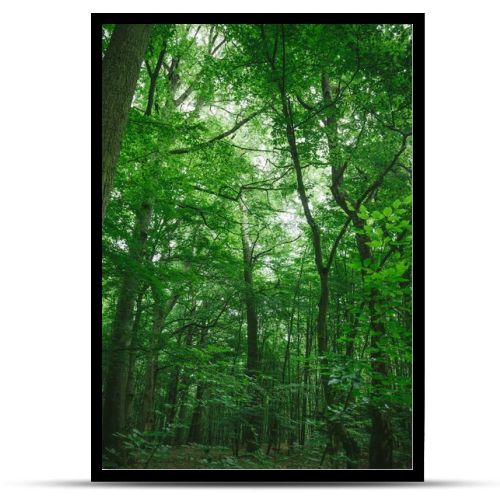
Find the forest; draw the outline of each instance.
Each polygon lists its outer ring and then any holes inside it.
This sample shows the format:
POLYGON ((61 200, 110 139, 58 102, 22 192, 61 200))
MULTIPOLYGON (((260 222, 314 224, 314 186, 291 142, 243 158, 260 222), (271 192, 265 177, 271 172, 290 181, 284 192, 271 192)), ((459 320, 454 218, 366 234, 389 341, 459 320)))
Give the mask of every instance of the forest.
POLYGON ((143 469, 408 469, 412 467, 412 26, 400 24, 102 24, 102 468, 143 469))

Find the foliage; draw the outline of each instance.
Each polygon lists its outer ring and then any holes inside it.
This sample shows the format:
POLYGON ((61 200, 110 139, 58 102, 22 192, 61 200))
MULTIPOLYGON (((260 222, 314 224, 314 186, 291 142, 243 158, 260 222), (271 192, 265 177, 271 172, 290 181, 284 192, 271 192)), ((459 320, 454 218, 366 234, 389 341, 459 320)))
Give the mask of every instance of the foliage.
MULTIPOLYGON (((121 466, 235 468, 367 467, 374 407, 391 417, 395 468, 411 466, 412 357, 411 302, 412 228, 411 83, 411 28, 401 25, 156 25, 142 67, 121 150, 117 172, 103 228, 103 377, 106 385, 118 371, 122 376, 123 426, 117 433, 122 450, 107 451, 108 464, 121 466), (319 234, 324 266, 335 241, 339 239, 328 276, 327 353, 321 354, 316 330, 320 289, 313 235, 298 188, 289 134, 293 133, 307 200, 319 234), (356 457, 349 456, 346 440, 335 434, 333 452, 325 457, 325 435, 332 424, 341 425, 360 451, 356 457), (250 366, 249 306, 257 317, 257 371, 250 366), (151 221, 138 236, 138 214, 145 205, 151 207, 151 221), (126 296, 134 297, 126 325, 118 306, 126 296), (259 449, 247 454, 248 429, 257 437, 259 449), (127 361, 119 365, 113 354, 126 345, 127 361), (360 241, 369 249, 369 257, 361 258, 360 241), (160 68, 153 93, 151 71, 160 68), (331 391, 331 404, 327 404, 324 391, 331 391), (245 260, 245 238, 251 257, 245 260)), ((113 25, 104 25, 103 52, 112 36, 113 25)))

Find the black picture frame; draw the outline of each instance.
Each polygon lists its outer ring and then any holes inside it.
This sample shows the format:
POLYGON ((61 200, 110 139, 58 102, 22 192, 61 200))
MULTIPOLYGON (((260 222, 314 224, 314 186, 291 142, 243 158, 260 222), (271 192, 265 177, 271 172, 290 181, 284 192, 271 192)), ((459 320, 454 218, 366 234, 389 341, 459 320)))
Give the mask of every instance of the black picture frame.
POLYGON ((161 14, 157 13, 143 14, 93 13, 91 17, 92 99, 92 171, 93 175, 92 192, 92 270, 93 297, 92 302, 93 330, 92 335, 92 448, 91 481, 148 482, 227 484, 245 484, 252 485, 276 483, 283 484, 318 484, 346 482, 419 482, 424 480, 424 234, 424 13, 333 14, 287 14, 283 13, 263 14, 161 14), (300 24, 307 23, 315 24, 329 22, 337 24, 411 24, 413 28, 413 161, 415 166, 413 174, 413 445, 413 468, 409 469, 305 469, 298 470, 280 469, 251 470, 231 469, 216 470, 212 469, 177 469, 155 470, 125 469, 102 469, 101 444, 102 421, 101 410, 102 365, 101 326, 101 253, 99 249, 102 235, 99 205, 99 187, 98 166, 101 154, 100 115, 101 71, 101 23, 164 23, 168 24, 205 23, 253 24, 268 23, 300 24))

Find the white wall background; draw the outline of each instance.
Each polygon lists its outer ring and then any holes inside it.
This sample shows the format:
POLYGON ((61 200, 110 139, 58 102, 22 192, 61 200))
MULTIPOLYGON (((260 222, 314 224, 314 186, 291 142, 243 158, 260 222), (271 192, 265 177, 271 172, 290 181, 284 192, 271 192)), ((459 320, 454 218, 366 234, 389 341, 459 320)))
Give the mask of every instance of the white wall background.
POLYGON ((0 479, 3 498, 114 498, 203 496, 204 500, 283 496, 293 499, 305 497, 330 498, 338 492, 344 498, 414 498, 452 495, 456 498, 498 498, 499 426, 500 295, 499 208, 500 182, 499 145, 499 66, 498 13, 494 2, 388 1, 284 1, 254 0, 250 3, 214 0, 209 2, 121 1, 47 2, 3 3, 0 31, 0 236, 0 479), (250 12, 426 12, 426 239, 426 363, 426 486, 289 488, 282 492, 274 488, 148 488, 87 485, 90 467, 90 12, 186 12, 250 12))

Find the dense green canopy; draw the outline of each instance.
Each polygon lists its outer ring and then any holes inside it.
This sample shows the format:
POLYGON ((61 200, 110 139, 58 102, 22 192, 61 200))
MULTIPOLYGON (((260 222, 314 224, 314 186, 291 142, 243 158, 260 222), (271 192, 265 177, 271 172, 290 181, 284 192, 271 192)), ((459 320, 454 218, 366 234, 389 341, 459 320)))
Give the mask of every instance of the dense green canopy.
MULTIPOLYGON (((112 174, 112 185, 103 215, 103 463, 105 467, 199 468, 412 468, 412 303, 411 280, 412 244, 412 56, 411 25, 231 25, 153 25, 140 32, 150 34, 112 174)), ((121 25, 102 25, 103 61, 116 73, 103 86, 131 77, 129 66, 108 54, 121 25)), ((143 51, 129 29, 123 51, 143 51)), ((121 98, 109 90, 109 100, 121 98)))

